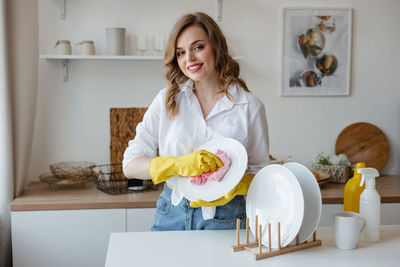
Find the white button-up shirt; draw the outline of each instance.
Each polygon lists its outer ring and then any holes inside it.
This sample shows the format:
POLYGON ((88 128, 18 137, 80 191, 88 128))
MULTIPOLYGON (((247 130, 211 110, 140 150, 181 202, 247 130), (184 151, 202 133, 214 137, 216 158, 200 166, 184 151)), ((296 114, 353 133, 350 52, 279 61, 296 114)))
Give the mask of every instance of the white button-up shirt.
MULTIPOLYGON (((134 158, 142 156, 150 158, 155 157, 159 148, 159 156, 181 156, 194 151, 201 145, 207 141, 216 138, 224 137, 236 139, 246 148, 248 155, 248 167, 246 173, 255 173, 269 163, 269 146, 267 121, 263 103, 251 93, 245 91, 234 83, 229 88, 229 92, 233 98, 232 102, 226 95, 220 98, 205 120, 198 100, 193 91, 193 81, 189 80, 180 85, 180 91, 176 96, 177 113, 174 119, 169 119, 165 104, 166 89, 161 90, 152 103, 145 114, 142 122, 137 125, 135 138, 129 142, 124 154, 123 169, 134 158)), ((174 177, 166 182, 174 188, 178 180, 174 177)))

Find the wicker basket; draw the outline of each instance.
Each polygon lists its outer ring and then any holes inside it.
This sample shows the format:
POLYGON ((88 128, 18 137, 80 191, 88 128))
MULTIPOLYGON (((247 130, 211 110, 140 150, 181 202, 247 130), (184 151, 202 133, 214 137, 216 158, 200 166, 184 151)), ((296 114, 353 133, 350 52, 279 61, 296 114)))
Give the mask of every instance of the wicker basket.
POLYGON ((346 183, 349 178, 351 175, 351 167, 349 166, 336 166, 326 165, 316 164, 312 166, 315 171, 319 171, 327 174, 330 175, 330 182, 335 183, 346 183))

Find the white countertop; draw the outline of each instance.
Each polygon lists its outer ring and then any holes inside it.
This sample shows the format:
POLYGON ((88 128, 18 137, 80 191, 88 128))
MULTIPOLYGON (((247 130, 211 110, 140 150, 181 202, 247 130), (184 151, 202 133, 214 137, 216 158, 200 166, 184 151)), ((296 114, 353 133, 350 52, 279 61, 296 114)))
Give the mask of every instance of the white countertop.
MULTIPOLYGON (((394 226, 382 226, 380 243, 366 243, 360 241, 358 247, 354 250, 340 250, 334 246, 332 227, 320 227, 317 231, 317 239, 322 240, 322 246, 256 261, 250 251, 233 252, 231 246, 236 243, 236 235, 235 230, 197 231, 142 232, 122 233, 111 233, 105 267, 143 266, 175 266, 208 267, 215 266, 222 267, 227 266, 231 267, 240 266, 266 266, 270 267, 277 266, 282 267, 286 266, 347 267, 360 266, 364 267, 381 266, 400 266, 400 225, 394 226)), ((245 231, 241 230, 241 242, 244 241, 245 231)))

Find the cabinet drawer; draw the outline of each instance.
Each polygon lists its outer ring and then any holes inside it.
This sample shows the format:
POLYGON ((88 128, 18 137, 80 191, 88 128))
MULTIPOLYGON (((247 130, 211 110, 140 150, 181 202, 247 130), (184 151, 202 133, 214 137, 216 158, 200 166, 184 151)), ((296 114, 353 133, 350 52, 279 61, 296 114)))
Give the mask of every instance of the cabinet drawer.
POLYGON ((91 210, 67 210, 45 211, 20 211, 11 213, 12 231, 13 266, 17 267, 35 267, 50 266, 67 267, 74 266, 91 267, 104 266, 110 233, 115 232, 125 232, 125 209, 95 209, 91 210))
POLYGON ((136 209, 127 209, 127 232, 135 232, 150 231, 153 224, 154 218, 154 217, 156 210, 155 208, 140 208, 136 209))

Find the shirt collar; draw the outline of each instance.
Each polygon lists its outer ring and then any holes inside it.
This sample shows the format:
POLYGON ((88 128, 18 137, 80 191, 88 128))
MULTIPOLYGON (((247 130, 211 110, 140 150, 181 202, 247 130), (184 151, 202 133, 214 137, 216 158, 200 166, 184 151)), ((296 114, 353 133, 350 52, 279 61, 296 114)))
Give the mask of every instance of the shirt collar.
MULTIPOLYGON (((225 105, 230 106, 230 107, 234 104, 242 104, 247 103, 247 98, 245 94, 244 90, 235 83, 234 83, 229 86, 228 91, 229 93, 232 97, 232 101, 225 95, 218 101, 220 101, 225 105)), ((185 93, 185 96, 190 100, 191 100, 194 93, 193 92, 193 81, 189 78, 188 80, 181 84, 179 84, 180 90, 181 92, 185 93)))
MULTIPOLYGON (((229 94, 232 96, 233 104, 242 104, 247 103, 247 98, 245 94, 244 89, 239 86, 235 83, 234 83, 230 85, 228 89, 229 94)), ((223 97, 228 99, 226 100, 229 100, 226 95, 223 97)))
POLYGON ((194 104, 194 98, 193 85, 193 81, 190 79, 189 79, 183 83, 179 84, 180 92, 177 94, 184 94, 191 104, 194 104))

